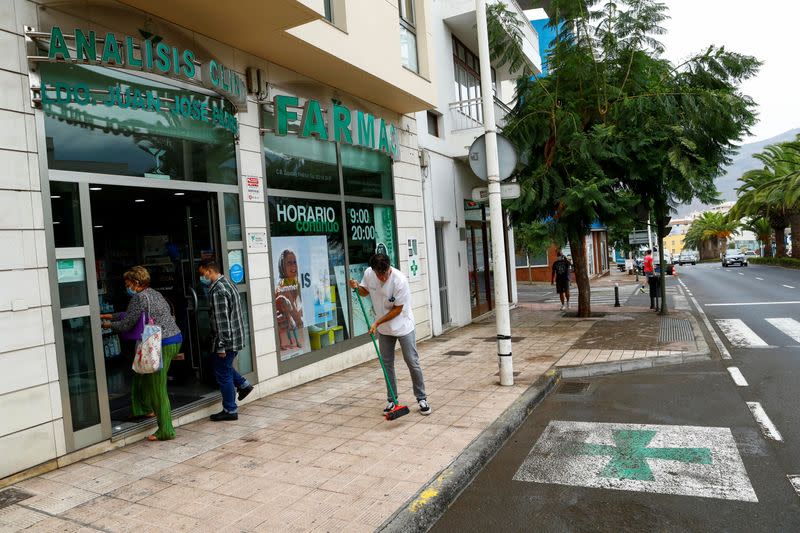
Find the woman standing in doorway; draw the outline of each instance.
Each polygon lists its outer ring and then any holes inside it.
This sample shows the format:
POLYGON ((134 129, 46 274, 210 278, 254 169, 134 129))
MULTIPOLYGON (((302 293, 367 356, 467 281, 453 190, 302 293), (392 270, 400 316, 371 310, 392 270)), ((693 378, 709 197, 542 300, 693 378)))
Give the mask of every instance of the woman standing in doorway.
POLYGON ((150 275, 146 267, 136 266, 124 273, 123 278, 127 291, 131 298, 124 317, 120 319, 119 315, 103 314, 103 328, 109 328, 116 332, 126 332, 136 327, 144 314, 145 320, 151 319, 162 329, 162 368, 153 374, 134 374, 132 389, 132 402, 134 414, 151 411, 155 413, 158 423, 158 431, 146 438, 150 441, 175 439, 175 432, 172 422, 170 404, 167 391, 167 375, 171 361, 179 351, 182 341, 182 335, 171 313, 170 306, 161 294, 150 287, 150 275))

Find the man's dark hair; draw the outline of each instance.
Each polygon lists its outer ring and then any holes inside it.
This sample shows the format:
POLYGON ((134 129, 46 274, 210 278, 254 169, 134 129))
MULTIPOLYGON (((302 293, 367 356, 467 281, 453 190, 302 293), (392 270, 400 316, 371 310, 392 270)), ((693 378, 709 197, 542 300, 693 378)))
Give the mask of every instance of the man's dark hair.
POLYGON ((201 261, 199 265, 199 269, 208 270, 218 273, 221 273, 220 267, 215 260, 211 259, 207 259, 201 261))
POLYGON ((652 250, 651 249, 647 249, 645 253, 648 254, 652 254, 652 250))
POLYGON ((381 274, 385 273, 389 271, 391 267, 391 263, 390 259, 386 254, 380 253, 376 253, 370 257, 369 261, 369 265, 375 273, 381 274))

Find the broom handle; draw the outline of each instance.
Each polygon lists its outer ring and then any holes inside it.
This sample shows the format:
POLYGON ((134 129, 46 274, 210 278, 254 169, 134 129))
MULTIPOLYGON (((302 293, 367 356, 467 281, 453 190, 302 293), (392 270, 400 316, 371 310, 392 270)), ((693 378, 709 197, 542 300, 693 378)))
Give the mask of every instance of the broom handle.
MULTIPOLYGON (((380 363, 387 385, 395 405, 399 404, 397 397, 392 387, 379 349, 374 335, 370 331, 370 335, 380 363)), ((358 288, 353 289, 356 295, 366 323, 369 325, 369 319, 364 306, 358 288)))

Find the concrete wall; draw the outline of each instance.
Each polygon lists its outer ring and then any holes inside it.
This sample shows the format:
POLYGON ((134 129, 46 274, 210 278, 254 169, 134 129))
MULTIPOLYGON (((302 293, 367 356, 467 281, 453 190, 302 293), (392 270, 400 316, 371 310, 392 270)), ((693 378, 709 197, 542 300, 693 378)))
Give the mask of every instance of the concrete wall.
POLYGON ((33 110, 30 105, 23 26, 36 21, 36 11, 30 3, 19 0, 0 0, 0 422, 0 478, 50 459, 65 451, 62 412, 47 265, 40 176, 47 176, 39 170, 33 110))

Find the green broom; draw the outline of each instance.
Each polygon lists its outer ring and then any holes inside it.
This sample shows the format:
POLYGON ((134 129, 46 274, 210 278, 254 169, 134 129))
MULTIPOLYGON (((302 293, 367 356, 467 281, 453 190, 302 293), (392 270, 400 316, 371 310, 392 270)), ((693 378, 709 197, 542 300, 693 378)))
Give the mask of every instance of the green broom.
MULTIPOLYGON (((374 335, 370 333, 371 338, 379 360, 386 384, 395 406, 393 409, 385 414, 386 420, 393 420, 410 413, 409 407, 400 405, 396 395, 392 387, 379 349, 374 335)), ((367 313, 364 306, 358 288, 353 289, 356 295, 366 323, 370 323, 367 313)))

